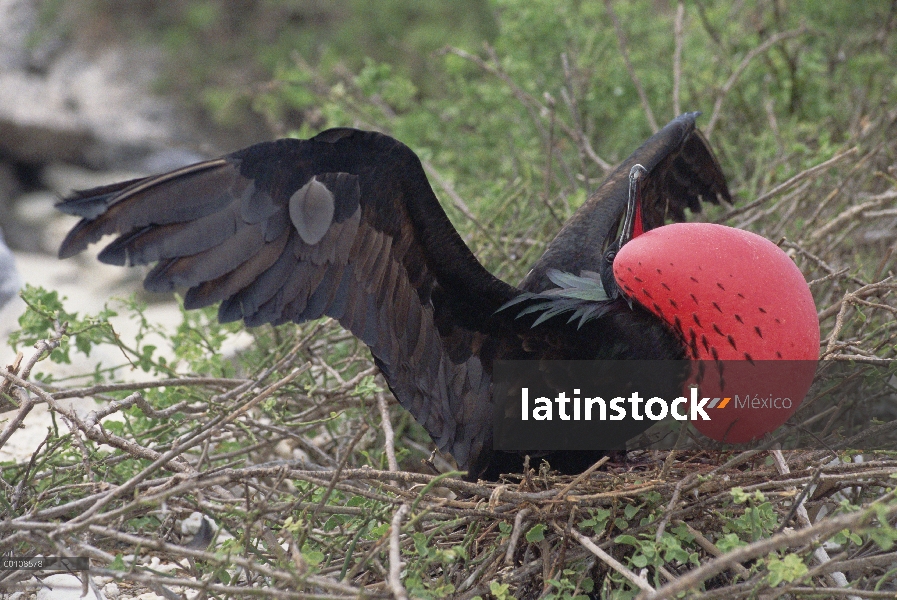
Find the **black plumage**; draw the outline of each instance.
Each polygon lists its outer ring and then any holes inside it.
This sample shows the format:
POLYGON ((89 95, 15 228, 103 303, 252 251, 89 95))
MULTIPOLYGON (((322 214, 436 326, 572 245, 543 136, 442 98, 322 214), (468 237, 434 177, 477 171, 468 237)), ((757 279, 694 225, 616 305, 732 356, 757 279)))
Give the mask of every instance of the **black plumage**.
MULTIPOLYGON (((624 162, 570 220, 518 289, 496 278, 479 263, 451 224, 430 187, 419 159, 407 146, 385 135, 345 128, 328 130, 308 140, 287 139, 255 145, 220 158, 161 175, 74 193, 58 206, 63 211, 83 218, 62 242, 60 258, 72 256, 109 233, 120 236, 99 255, 102 261, 118 265, 157 263, 145 280, 145 287, 156 292, 186 287, 185 307, 196 308, 218 303, 221 321, 243 320, 250 327, 331 316, 367 344, 397 400, 422 424, 441 451, 450 453, 471 478, 519 469, 521 457, 492 452, 491 368, 495 359, 682 358, 682 342, 662 323, 636 305, 618 299, 581 328, 562 319, 548 320, 532 328, 535 315, 517 319, 517 310, 498 310, 524 290, 541 291, 551 286, 547 273, 551 267, 578 275, 584 270, 597 270, 626 207, 629 167, 639 161, 649 169, 642 189, 646 228, 662 224, 667 215, 683 220, 685 206, 699 211, 700 201, 730 200, 725 180, 708 144, 694 128, 695 112, 675 119, 624 162)), ((554 467, 573 472, 592 458, 579 454, 551 460, 554 467)))

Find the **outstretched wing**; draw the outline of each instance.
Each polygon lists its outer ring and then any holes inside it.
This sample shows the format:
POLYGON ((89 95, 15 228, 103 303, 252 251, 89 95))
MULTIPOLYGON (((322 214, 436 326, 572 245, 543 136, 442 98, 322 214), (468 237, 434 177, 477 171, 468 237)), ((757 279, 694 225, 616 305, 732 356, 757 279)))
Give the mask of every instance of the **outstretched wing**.
POLYGON ((60 246, 60 258, 70 257, 108 233, 119 236, 100 253, 101 261, 117 265, 157 263, 143 283, 151 292, 186 287, 185 307, 196 308, 220 302, 219 317, 222 321, 244 320, 247 325, 306 321, 328 314, 368 345, 398 400, 430 434, 441 450, 451 453, 463 469, 476 462, 485 445, 491 444, 491 357, 482 350, 499 337, 512 338, 506 327, 513 315, 492 313, 520 291, 496 279, 478 262, 452 226, 431 190, 417 156, 402 143, 380 134, 349 129, 331 129, 309 140, 288 139, 256 145, 221 158, 158 176, 76 193, 58 206, 62 211, 83 217, 60 246))
POLYGON ((722 170, 707 141, 695 127, 695 120, 700 113, 694 112, 679 116, 650 138, 628 158, 618 166, 565 225, 519 286, 526 291, 539 292, 554 286, 546 273, 550 268, 577 275, 585 271, 599 271, 604 249, 615 235, 627 203, 629 170, 637 163, 649 171, 642 185, 645 231, 663 225, 668 218, 684 222, 686 206, 693 212, 700 212, 702 201, 717 204, 720 199, 731 204, 731 197, 722 170))

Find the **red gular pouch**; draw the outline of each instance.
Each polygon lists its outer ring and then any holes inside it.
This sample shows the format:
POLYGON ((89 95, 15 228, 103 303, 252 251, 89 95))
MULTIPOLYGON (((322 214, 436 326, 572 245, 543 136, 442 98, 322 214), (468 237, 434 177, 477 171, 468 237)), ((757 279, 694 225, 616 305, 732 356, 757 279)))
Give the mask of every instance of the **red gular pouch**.
POLYGON ((797 410, 812 384, 819 350, 820 332, 815 304, 805 278, 790 258, 776 245, 755 233, 714 224, 700 223, 682 223, 659 227, 636 237, 618 251, 612 270, 623 293, 649 310, 681 335, 689 356, 695 361, 692 376, 686 386, 698 384, 698 399, 709 398, 703 409, 711 419, 692 421, 702 434, 720 442, 739 443, 749 442, 777 429, 797 410))

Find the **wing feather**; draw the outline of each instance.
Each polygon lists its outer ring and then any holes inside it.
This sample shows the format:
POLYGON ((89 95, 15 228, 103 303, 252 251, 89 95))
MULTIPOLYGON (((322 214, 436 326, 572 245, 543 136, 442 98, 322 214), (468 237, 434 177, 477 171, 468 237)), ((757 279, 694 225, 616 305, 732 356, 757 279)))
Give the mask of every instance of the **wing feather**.
POLYGON ((219 245, 237 232, 243 222, 234 211, 225 209, 190 222, 153 226, 145 226, 121 236, 107 246, 99 255, 99 260, 104 263, 122 266, 127 265, 149 264, 165 258, 172 258, 199 253, 219 245))
POLYGON ((272 242, 264 244, 258 252, 237 268, 215 279, 205 281, 197 286, 190 288, 184 300, 185 308, 192 309, 207 306, 236 295, 261 280, 261 276, 272 267, 282 257, 289 235, 284 235, 272 242))
POLYGON ((144 282, 145 289, 155 292, 168 292, 180 287, 190 287, 197 286, 206 281, 220 277, 235 269, 248 260, 264 246, 264 234, 258 226, 245 226, 238 229, 235 233, 220 244, 202 252, 163 260, 148 275, 144 282))
POLYGON ((59 207, 83 218, 61 245, 60 256, 71 256, 107 234, 119 235, 102 253, 103 260, 116 264, 156 264, 144 281, 146 288, 158 292, 186 286, 185 307, 194 308, 220 302, 220 321, 243 319, 247 325, 311 320, 328 314, 368 345, 397 398, 427 430, 439 447, 455 456, 462 469, 477 461, 491 434, 491 367, 486 368, 473 347, 479 337, 498 334, 517 344, 512 317, 492 313, 519 291, 494 278, 481 266, 451 226, 427 182, 419 160, 407 147, 383 135, 346 129, 328 131, 310 140, 286 140, 254 146, 227 156, 159 176, 76 193, 59 207))
POLYGON ((122 233, 150 225, 162 225, 194 220, 217 211, 233 203, 235 192, 238 198, 252 182, 239 180, 238 174, 227 159, 223 158, 186 167, 158 177, 137 180, 117 193, 108 193, 109 185, 99 189, 98 197, 91 197, 91 191, 78 192, 59 206, 62 211, 86 218, 64 239, 59 256, 64 259, 81 251, 107 234, 122 233), (103 211, 99 203, 106 204, 103 211))

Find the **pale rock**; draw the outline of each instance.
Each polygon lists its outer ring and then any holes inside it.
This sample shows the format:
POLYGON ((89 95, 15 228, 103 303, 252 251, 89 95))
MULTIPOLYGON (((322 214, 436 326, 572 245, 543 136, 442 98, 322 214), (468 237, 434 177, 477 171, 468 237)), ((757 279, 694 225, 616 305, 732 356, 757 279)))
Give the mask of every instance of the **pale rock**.
POLYGON ((110 582, 105 585, 102 589, 104 595, 108 598, 112 600, 118 600, 120 596, 120 590, 116 582, 110 582))
POLYGON ((73 575, 67 574, 57 574, 46 577, 42 579, 44 587, 36 593, 36 600, 100 600, 94 591, 89 587, 86 597, 81 595, 82 589, 82 584, 79 578, 73 575))

